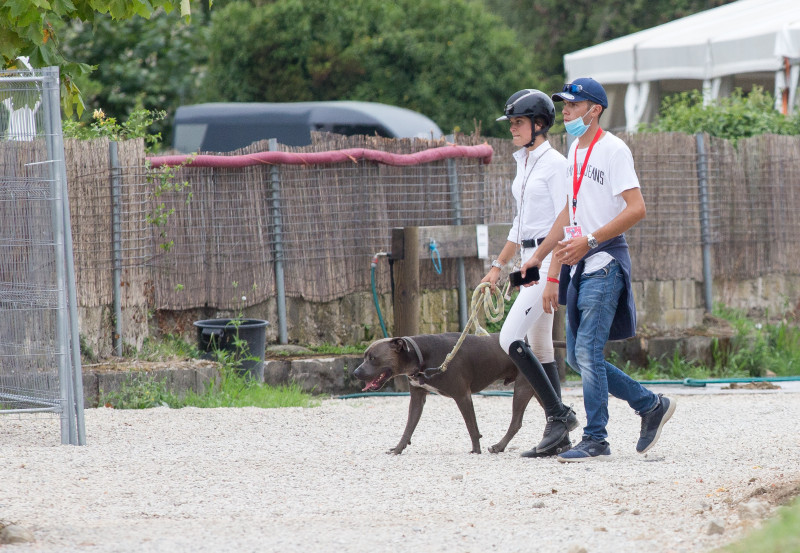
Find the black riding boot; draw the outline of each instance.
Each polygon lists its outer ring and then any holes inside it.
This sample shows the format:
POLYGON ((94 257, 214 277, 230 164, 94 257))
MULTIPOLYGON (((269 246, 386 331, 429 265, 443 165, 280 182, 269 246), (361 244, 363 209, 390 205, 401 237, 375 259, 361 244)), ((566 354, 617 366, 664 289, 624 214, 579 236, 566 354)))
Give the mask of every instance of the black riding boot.
MULTIPOLYGON (((520 456, 528 458, 537 458, 554 456, 570 449, 572 445, 568 433, 561 441, 548 449, 540 451, 536 447, 528 451, 523 452, 520 456)), ((560 377, 557 364, 555 361, 541 364, 558 398, 561 399, 561 390, 560 377)))
POLYGON ((542 363, 542 366, 557 396, 561 399, 561 392, 560 377, 557 364, 555 361, 547 363, 542 363))
POLYGON ((571 430, 577 428, 578 422, 574 411, 570 408, 563 405, 544 369, 541 364, 524 341, 518 340, 511 344, 509 354, 513 362, 532 385, 544 408, 547 421, 541 442, 530 452, 537 452, 541 453, 561 445, 571 430))

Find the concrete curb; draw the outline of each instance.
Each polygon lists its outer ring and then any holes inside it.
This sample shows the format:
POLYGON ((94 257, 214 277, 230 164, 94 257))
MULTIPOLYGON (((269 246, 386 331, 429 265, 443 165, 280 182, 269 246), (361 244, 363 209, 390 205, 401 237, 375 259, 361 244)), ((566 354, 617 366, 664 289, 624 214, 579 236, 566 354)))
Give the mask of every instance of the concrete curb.
POLYGON ((215 368, 193 368, 191 369, 164 369, 148 371, 139 370, 104 372, 87 371, 83 372, 83 381, 84 403, 86 407, 97 407, 101 391, 105 393, 119 392, 124 384, 132 379, 147 376, 165 383, 168 390, 178 394, 185 394, 189 389, 199 394, 203 392, 207 386, 218 373, 215 368))
MULTIPOLYGON (((293 382, 298 384, 303 391, 309 393, 338 395, 361 392, 362 384, 351 374, 360 363, 363 357, 354 355, 322 358, 302 358, 281 360, 269 359, 264 362, 264 382, 272 386, 286 385, 293 382)), ((136 378, 147 377, 164 383, 170 392, 181 395, 191 390, 198 394, 203 392, 218 374, 215 368, 168 368, 156 370, 83 371, 84 403, 86 407, 97 407, 101 393, 119 392, 125 383, 136 378)))

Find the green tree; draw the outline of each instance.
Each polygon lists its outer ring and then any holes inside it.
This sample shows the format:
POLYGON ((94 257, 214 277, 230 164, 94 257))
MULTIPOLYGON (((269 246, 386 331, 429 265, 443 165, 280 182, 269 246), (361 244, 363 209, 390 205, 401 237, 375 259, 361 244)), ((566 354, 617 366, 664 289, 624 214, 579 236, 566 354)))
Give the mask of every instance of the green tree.
POLYGON ((63 108, 70 114, 75 106, 80 114, 84 107, 75 79, 88 73, 91 69, 89 65, 80 61, 69 60, 63 56, 59 37, 56 31, 57 24, 61 19, 94 23, 97 17, 106 14, 118 21, 138 17, 149 18, 159 7, 169 12, 179 7, 181 14, 187 18, 190 14, 192 0, 3 0, 0 6, 0 54, 4 68, 25 68, 18 63, 18 56, 28 56, 33 67, 60 66, 63 108))
POLYGON ((776 134, 793 135, 800 134, 800 113, 788 118, 774 109, 773 96, 759 87, 755 87, 749 94, 744 94, 741 89, 737 89, 728 97, 720 98, 708 104, 703 103, 702 94, 696 90, 672 95, 663 100, 657 120, 651 124, 642 125, 641 130, 647 132, 682 132, 690 134, 704 132, 710 135, 735 141, 739 139, 762 134, 776 134))
POLYGON ((476 0, 399 0, 391 3, 378 0, 284 0, 256 6, 248 2, 234 2, 213 11, 206 88, 208 100, 247 101, 358 100, 388 103, 418 111, 434 119, 446 133, 456 129, 469 133, 481 125, 483 134, 507 136, 507 129, 495 122, 508 95, 537 81, 537 76, 526 61, 530 57, 507 26, 476 0))
MULTIPOLYGON (((191 23, 186 21, 175 11, 169 13, 158 9, 148 20, 139 17, 117 22, 107 15, 97 16, 93 24, 80 21, 63 22, 55 26, 62 41, 62 54, 69 59, 79 59, 94 66, 94 71, 76 79, 87 109, 84 120, 95 110, 100 109, 117 118, 124 118, 140 108, 152 111, 164 110, 170 118, 178 106, 194 100, 198 92, 201 76, 207 57, 204 45, 208 27, 203 24, 204 16, 194 16, 191 23)), ((167 118, 153 123, 150 132, 161 134, 167 144, 171 137, 171 129, 167 118)))

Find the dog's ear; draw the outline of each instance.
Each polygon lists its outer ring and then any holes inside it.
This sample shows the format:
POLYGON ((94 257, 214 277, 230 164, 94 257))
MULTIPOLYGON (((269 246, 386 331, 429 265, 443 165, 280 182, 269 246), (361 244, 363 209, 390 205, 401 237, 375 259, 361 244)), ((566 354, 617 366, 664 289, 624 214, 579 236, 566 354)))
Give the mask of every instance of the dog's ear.
POLYGON ((406 342, 403 338, 393 338, 390 343, 390 348, 394 351, 399 353, 409 348, 406 342))

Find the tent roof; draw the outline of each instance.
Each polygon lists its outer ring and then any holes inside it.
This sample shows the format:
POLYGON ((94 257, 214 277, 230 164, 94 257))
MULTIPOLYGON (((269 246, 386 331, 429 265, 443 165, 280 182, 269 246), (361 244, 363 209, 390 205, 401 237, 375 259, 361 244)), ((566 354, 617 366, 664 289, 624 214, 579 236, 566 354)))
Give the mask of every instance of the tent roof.
POLYGON ((800 0, 740 0, 565 55, 564 59, 567 81, 589 75, 604 84, 638 82, 672 79, 709 79, 732 74, 779 70, 782 65, 782 57, 800 58, 800 0))

